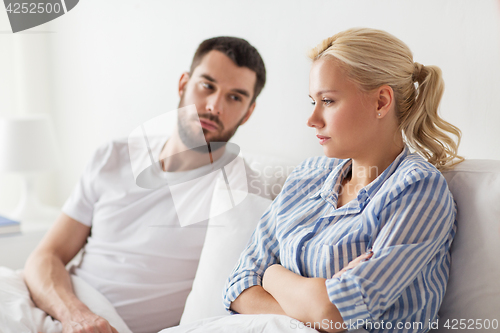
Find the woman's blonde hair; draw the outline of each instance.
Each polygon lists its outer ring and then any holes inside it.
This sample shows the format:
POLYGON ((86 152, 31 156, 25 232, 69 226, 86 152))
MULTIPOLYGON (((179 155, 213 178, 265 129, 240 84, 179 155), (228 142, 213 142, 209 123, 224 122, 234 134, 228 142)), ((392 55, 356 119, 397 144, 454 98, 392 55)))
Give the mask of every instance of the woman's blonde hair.
POLYGON ((403 136, 407 144, 415 150, 441 171, 448 169, 464 160, 457 152, 461 137, 461 132, 458 128, 442 119, 438 114, 438 108, 444 89, 444 84, 441 71, 438 66, 424 66, 413 61, 413 55, 407 45, 397 38, 384 31, 365 28, 354 28, 339 33, 322 41, 319 45, 310 51, 309 56, 313 61, 325 57, 332 57, 340 61, 341 66, 346 70, 348 77, 364 91, 370 91, 384 85, 390 86, 393 90, 395 95, 396 113, 403 136), (452 134, 458 138, 456 143, 448 134, 452 134))

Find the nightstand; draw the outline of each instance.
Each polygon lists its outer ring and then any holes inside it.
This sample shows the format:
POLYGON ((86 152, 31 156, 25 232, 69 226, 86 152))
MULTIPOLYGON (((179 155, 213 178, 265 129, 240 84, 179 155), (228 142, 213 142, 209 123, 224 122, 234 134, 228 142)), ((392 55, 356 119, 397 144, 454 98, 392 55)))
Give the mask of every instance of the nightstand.
POLYGON ((60 212, 55 212, 40 220, 34 221, 25 221, 21 223, 21 233, 0 235, 0 266, 5 266, 14 269, 22 269, 28 257, 52 225, 60 212))

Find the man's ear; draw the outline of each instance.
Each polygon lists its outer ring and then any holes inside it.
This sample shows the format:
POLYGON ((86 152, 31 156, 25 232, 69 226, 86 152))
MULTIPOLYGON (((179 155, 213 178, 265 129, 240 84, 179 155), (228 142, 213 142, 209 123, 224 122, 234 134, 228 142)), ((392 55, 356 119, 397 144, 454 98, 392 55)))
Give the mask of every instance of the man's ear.
POLYGON ((384 85, 379 88, 377 92, 377 116, 378 118, 382 118, 389 112, 393 105, 394 101, 394 94, 393 90, 390 86, 386 85, 384 85))
POLYGON ((247 122, 250 117, 252 114, 255 108, 256 104, 256 102, 253 102, 248 109, 247 112, 241 122, 240 125, 242 125, 247 122))
POLYGON ((181 76, 179 80, 178 93, 180 98, 181 98, 185 88, 185 87, 188 82, 190 78, 190 76, 188 72, 184 72, 181 76))

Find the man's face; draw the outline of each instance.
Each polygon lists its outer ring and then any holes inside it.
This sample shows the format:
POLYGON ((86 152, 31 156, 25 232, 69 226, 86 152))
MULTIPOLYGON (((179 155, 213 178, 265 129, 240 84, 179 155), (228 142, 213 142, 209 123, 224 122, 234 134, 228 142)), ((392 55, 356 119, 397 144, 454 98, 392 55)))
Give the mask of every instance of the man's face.
POLYGON ((182 75, 179 84, 179 93, 180 97, 179 108, 195 103, 200 122, 194 117, 179 114, 178 125, 180 135, 183 142, 189 147, 189 138, 198 137, 200 133, 196 133, 199 129, 200 123, 204 135, 207 142, 227 142, 234 134, 239 126, 247 121, 254 109, 255 102, 250 105, 254 92, 254 87, 256 80, 256 73, 246 67, 238 67, 230 58, 218 51, 211 51, 206 54, 190 76, 187 72, 182 75))

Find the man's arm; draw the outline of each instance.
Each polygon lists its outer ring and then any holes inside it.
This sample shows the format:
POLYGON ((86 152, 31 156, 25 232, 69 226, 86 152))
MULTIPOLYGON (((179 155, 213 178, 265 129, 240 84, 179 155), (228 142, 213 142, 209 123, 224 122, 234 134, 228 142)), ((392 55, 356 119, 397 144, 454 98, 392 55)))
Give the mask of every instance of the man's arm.
POLYGON ((83 332, 116 333, 115 329, 111 327, 107 321, 93 313, 74 295, 69 274, 65 266, 79 251, 83 247, 90 232, 90 228, 62 213, 44 238, 27 260, 24 271, 24 277, 32 298, 37 307, 43 310, 61 322, 63 326, 63 332, 83 332))

